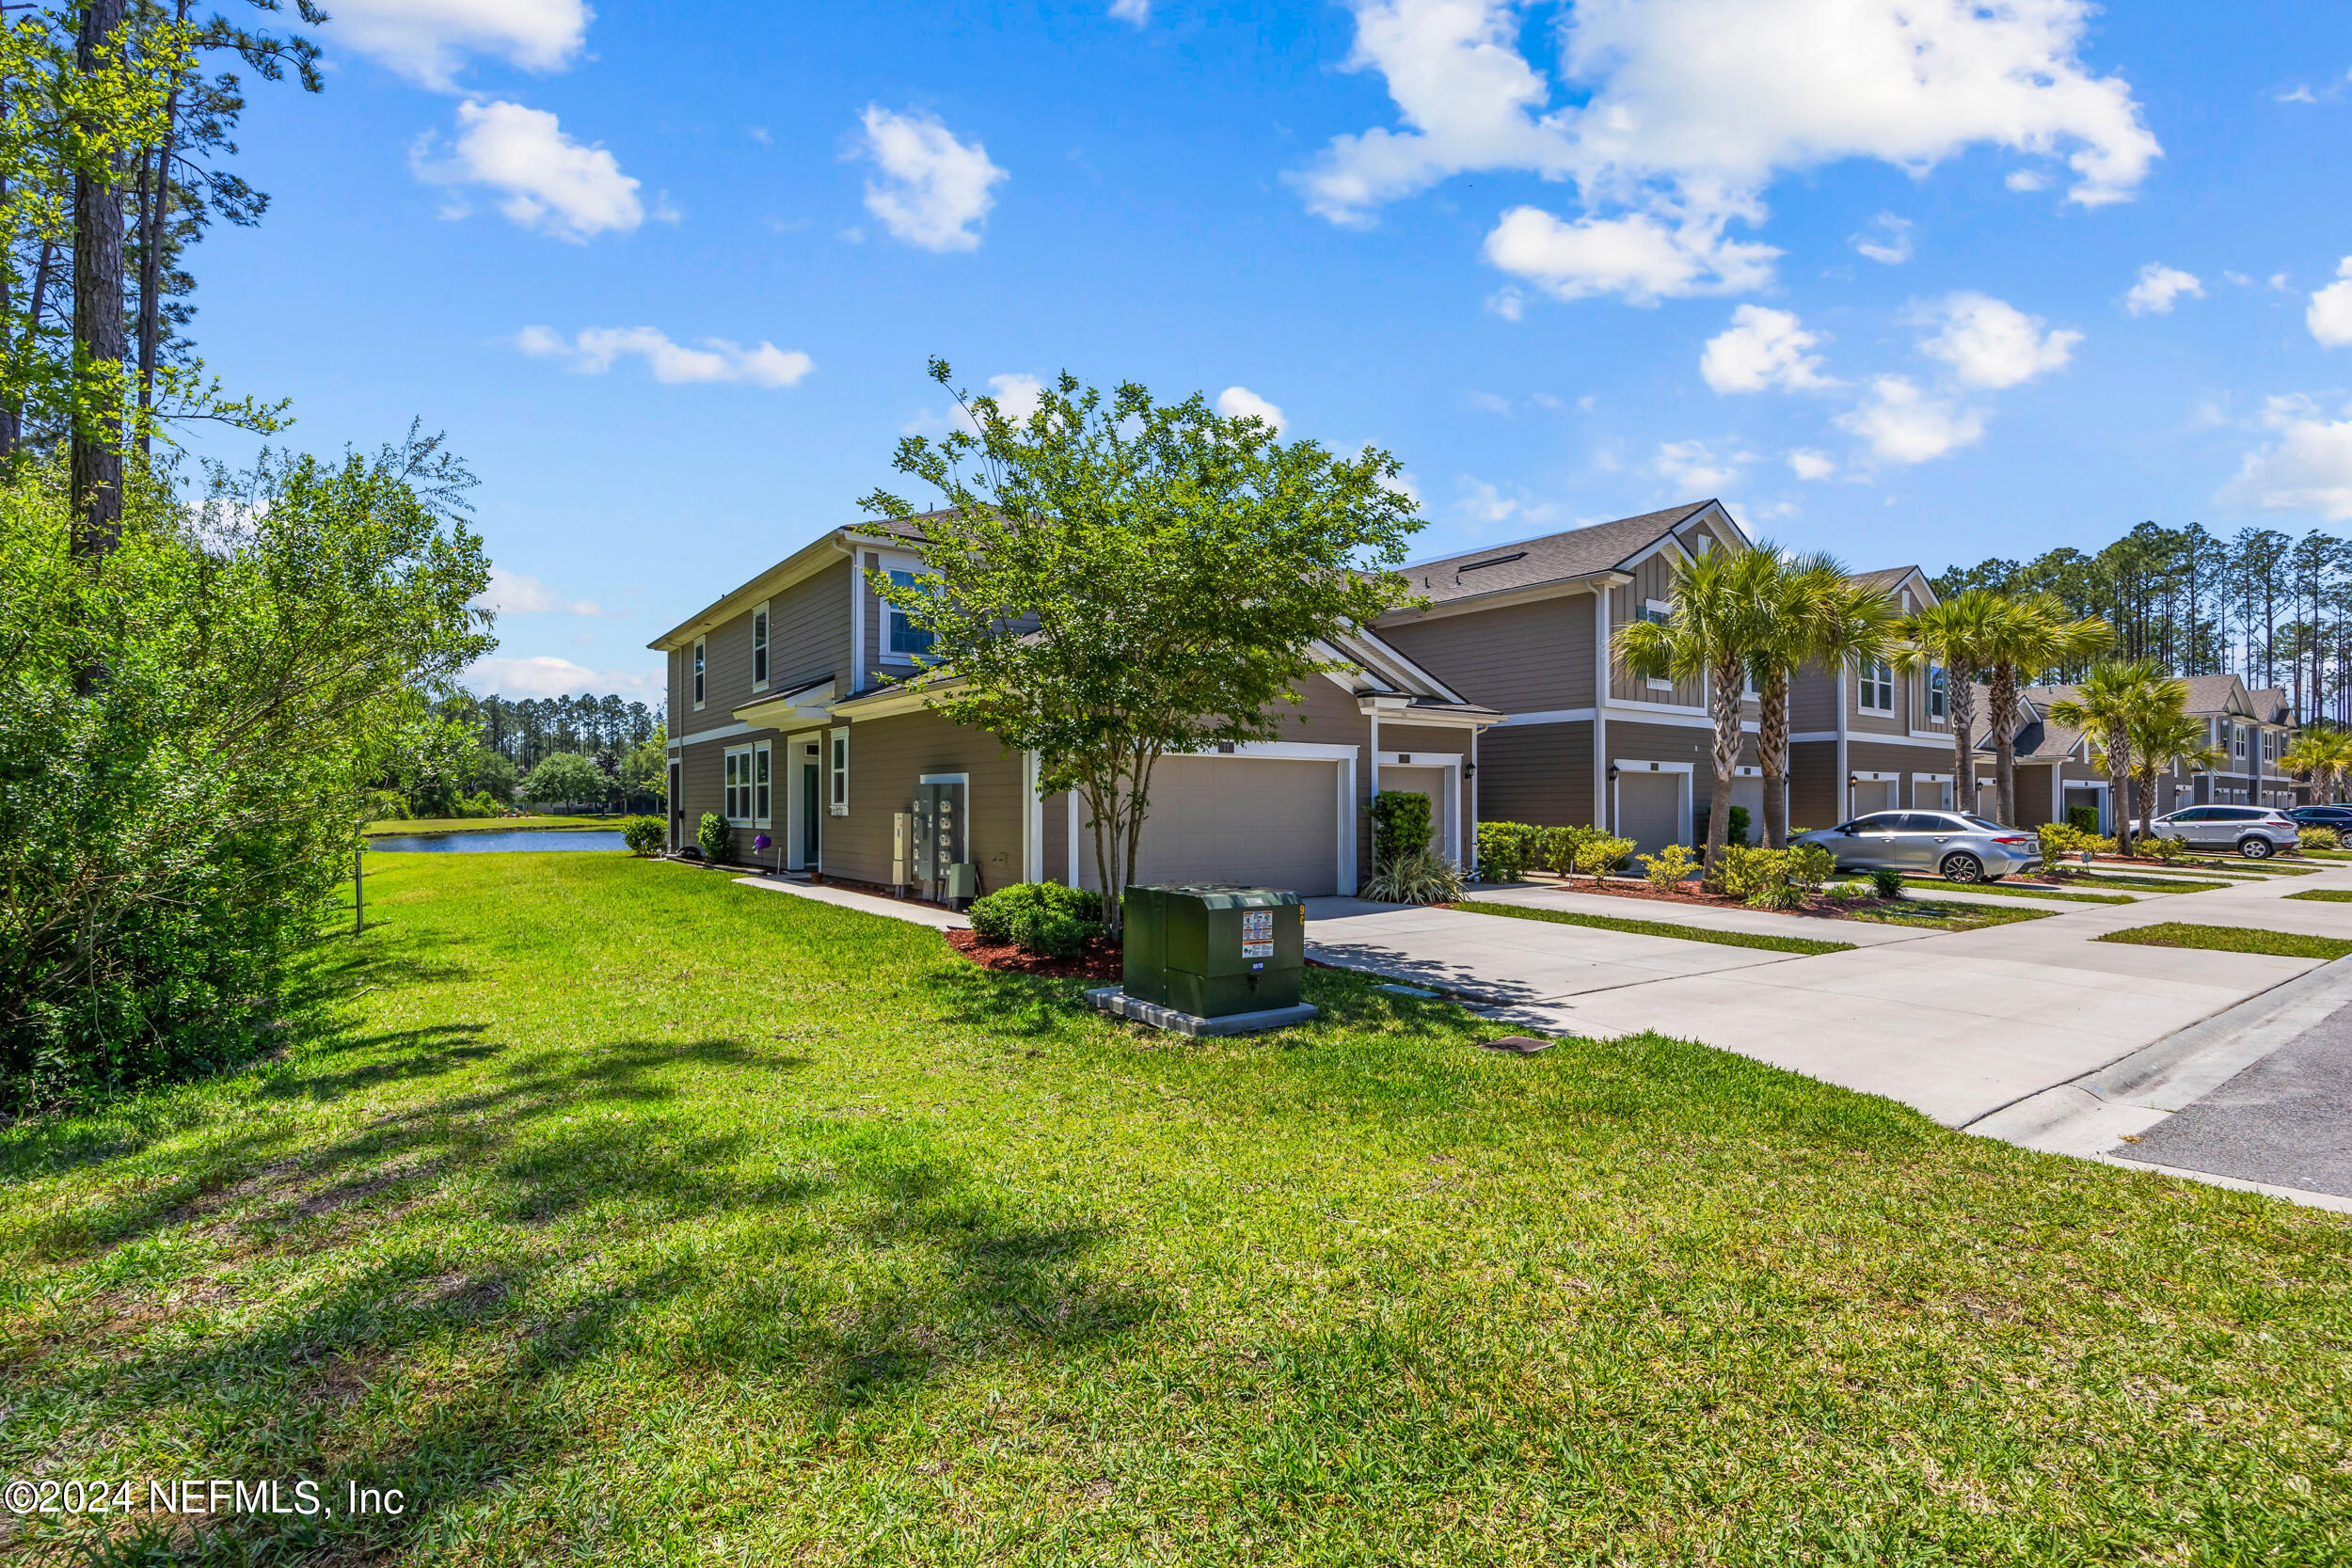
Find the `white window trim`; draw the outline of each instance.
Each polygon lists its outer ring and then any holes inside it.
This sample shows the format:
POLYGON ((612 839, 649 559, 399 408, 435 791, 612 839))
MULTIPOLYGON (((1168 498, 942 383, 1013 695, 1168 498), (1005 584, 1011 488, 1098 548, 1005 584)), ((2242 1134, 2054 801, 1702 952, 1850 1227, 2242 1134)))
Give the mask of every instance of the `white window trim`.
POLYGON ((771 741, 760 741, 754 745, 754 769, 752 785, 753 826, 764 830, 772 828, 774 798, 777 784, 771 741), (758 812, 759 771, 762 762, 766 765, 769 811, 758 812))
POLYGON ((1892 663, 1884 661, 1875 661, 1869 665, 1858 667, 1856 673, 1856 706, 1858 712, 1891 717, 1895 711, 1896 700, 1892 663), (1883 706, 1869 701, 1872 690, 1883 686, 1887 699, 1883 706), (1872 677, 1871 670, 1883 667, 1888 673, 1883 683, 1872 677))
POLYGON ((754 607, 751 620, 753 690, 756 692, 768 689, 770 681, 763 668, 770 661, 773 629, 770 601, 762 601, 754 607))
MULTIPOLYGON (((1642 611, 1651 611, 1662 616, 1672 615, 1672 605, 1667 602, 1645 598, 1638 609, 1642 611)), ((1673 691, 1676 687, 1675 681, 1653 676, 1646 679, 1646 689, 1673 691)), ((1637 615, 1641 620, 1648 617, 1637 615)))
POLYGON ((706 640, 698 636, 692 642, 690 657, 690 689, 692 694, 692 710, 698 712, 704 710, 706 692, 706 640))
POLYGON ((752 826, 753 818, 749 809, 753 802, 749 779, 754 745, 725 748, 723 757, 722 778, 723 791, 723 816, 731 827, 752 826), (740 812, 736 809, 739 804, 746 808, 740 812), (728 783, 731 774, 735 782, 728 783))
POLYGON ((850 727, 832 728, 828 733, 826 751, 827 771, 827 808, 829 816, 843 816, 850 815, 850 727))
MULTIPOLYGON (((871 584, 861 572, 858 578, 866 594, 873 598, 877 609, 875 631, 877 645, 874 655, 875 663, 914 668, 915 656, 894 651, 890 648, 889 602, 874 592, 871 584)), ((892 571, 908 571, 918 575, 928 569, 928 563, 918 555, 891 551, 868 551, 874 565, 869 569, 887 578, 892 571)))

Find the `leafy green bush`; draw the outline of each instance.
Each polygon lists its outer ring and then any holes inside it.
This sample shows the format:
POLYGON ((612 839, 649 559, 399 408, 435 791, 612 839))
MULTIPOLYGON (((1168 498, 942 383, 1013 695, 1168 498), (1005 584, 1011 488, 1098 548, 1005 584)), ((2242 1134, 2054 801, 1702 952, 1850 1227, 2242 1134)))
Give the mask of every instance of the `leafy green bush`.
POLYGON ((1744 847, 1750 843, 1751 818, 1745 807, 1735 805, 1729 808, 1727 815, 1727 843, 1744 847))
POLYGON ((1520 879, 1530 865, 1537 863, 1536 842, 1542 830, 1528 824, 1506 821, 1480 822, 1476 832, 1479 878, 1485 882, 1509 882, 1520 879))
POLYGON ((1672 845, 1652 855, 1638 857, 1652 886, 1661 891, 1671 891, 1680 886, 1700 864, 1698 857, 1687 846, 1672 845))
POLYGON ((1399 856, 1384 864, 1363 886, 1360 896, 1375 901, 1420 905, 1450 903, 1463 896, 1463 879, 1457 869, 1434 851, 1424 848, 1399 856))
POLYGON ((1382 790, 1375 796, 1370 809, 1375 828, 1375 865, 1383 866, 1401 857, 1416 854, 1427 848, 1433 832, 1431 800, 1418 791, 1382 790))
POLYGON ((1882 867, 1872 871, 1870 878, 1871 887, 1876 896, 1883 899, 1895 900, 1904 897, 1904 875, 1899 870, 1882 867))
POLYGON ((725 819, 717 814, 706 812, 699 820, 696 840, 706 861, 715 863, 726 862, 731 847, 731 831, 725 819))
POLYGON ((660 817, 640 815, 624 818, 621 829, 627 847, 639 856, 650 856, 662 847, 666 835, 664 823, 660 817))
MULTIPOLYGON (((2043 823, 2036 831, 2044 862, 2054 863, 2066 855, 2079 853, 2086 856, 2117 853, 2116 840, 2081 828, 2071 822, 2043 823)), ((2070 809, 2070 815, 2087 809, 2078 807, 2070 809)))
MULTIPOLYGON (((2182 841, 2151 833, 2145 837, 2135 839, 2135 854, 2166 863, 2176 861, 2189 854, 2188 847, 2182 841)), ((2109 849, 2113 849, 2113 840, 2097 840, 2109 849)))
POLYGON ((1032 955, 1053 958, 1073 958, 1103 932, 1101 896, 1094 889, 1042 883, 1019 883, 980 896, 967 911, 975 932, 991 942, 1010 943, 1032 955))
POLYGON ((2095 806, 2076 805, 2068 807, 2066 813, 2066 825, 2086 837, 2098 837, 2098 812, 2095 806))
POLYGON ((1629 860, 1636 847, 1634 840, 1607 834, 1596 829, 1569 830, 1580 834, 1571 852, 1570 869, 1597 879, 1617 869, 1629 860))
POLYGON ((1803 846, 1781 851, 1759 847, 1727 846, 1717 865, 1716 890, 1758 908, 1786 909, 1803 907, 1834 872, 1834 857, 1820 846, 1803 846))
POLYGON ((1856 902, 1875 895, 1872 887, 1866 883, 1855 881, 1846 881, 1829 885, 1822 889, 1822 896, 1834 901, 1843 903, 1856 902))
POLYGON ((2298 832, 2298 848, 2305 851, 2340 849, 2342 846, 2341 836, 2334 830, 2322 826, 2303 826, 2298 832))

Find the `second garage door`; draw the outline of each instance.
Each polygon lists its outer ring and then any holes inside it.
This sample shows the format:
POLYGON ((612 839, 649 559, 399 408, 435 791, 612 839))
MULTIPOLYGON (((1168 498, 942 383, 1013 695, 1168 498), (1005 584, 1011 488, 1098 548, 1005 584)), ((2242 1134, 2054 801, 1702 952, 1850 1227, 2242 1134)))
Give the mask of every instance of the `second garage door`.
MULTIPOLYGON (((1290 889, 1308 896, 1338 894, 1338 768, 1330 762, 1234 757, 1163 759, 1154 770, 1150 805, 1133 879, 1139 883, 1210 881, 1290 889)), ((1089 886, 1095 876, 1091 830, 1080 823, 1083 866, 1089 886)))
POLYGON ((1654 854, 1669 845, 1683 842, 1679 806, 1682 774, 1624 771, 1616 781, 1618 833, 1635 842, 1637 854, 1654 854))

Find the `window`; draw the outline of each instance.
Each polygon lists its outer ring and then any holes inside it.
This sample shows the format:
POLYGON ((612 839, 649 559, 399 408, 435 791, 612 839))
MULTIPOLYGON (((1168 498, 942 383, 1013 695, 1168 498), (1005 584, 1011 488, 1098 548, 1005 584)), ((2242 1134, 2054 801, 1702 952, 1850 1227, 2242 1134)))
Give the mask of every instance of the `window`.
MULTIPOLYGON (((1671 620, 1672 609, 1668 603, 1655 600, 1643 600, 1635 609, 1635 618, 1640 621, 1661 624, 1671 620)), ((1646 681, 1647 689, 1670 691, 1674 689, 1674 680, 1653 676, 1646 681)))
POLYGON ((726 751, 723 761, 724 768, 723 816, 730 824, 739 824, 751 820, 752 752, 750 747, 726 751))
POLYGON ((754 819, 757 825, 766 826, 771 821, 771 742, 760 742, 755 746, 752 758, 752 804, 754 819))
POLYGON ((2244 727, 2232 725, 2233 753, 2236 760, 2243 763, 2247 756, 2247 733, 2244 727))
POLYGON ((830 736, 830 759, 829 815, 845 816, 849 813, 849 762, 850 734, 847 728, 832 730, 830 736))
POLYGON ((1866 711, 1892 713, 1894 706, 1893 682, 1891 665, 1880 659, 1864 665, 1860 668, 1859 706, 1866 711))
POLYGON ((764 601, 754 609, 752 628, 752 656, 753 689, 757 690, 766 689, 769 679, 770 604, 764 601))
MULTIPOLYGON (((889 650, 892 654, 908 657, 928 653, 932 643, 931 633, 914 623, 906 611, 893 605, 889 613, 889 650)), ((894 589, 906 590, 910 595, 925 592, 917 587, 917 578, 914 572, 894 569, 888 574, 894 589)))
POLYGON ((705 706, 705 641, 698 637, 692 644, 691 680, 693 710, 699 711, 705 706))
POLYGON ((1942 666, 1930 665, 1927 672, 1925 700, 1926 716, 1930 721, 1942 721, 1947 718, 1947 673, 1942 666))

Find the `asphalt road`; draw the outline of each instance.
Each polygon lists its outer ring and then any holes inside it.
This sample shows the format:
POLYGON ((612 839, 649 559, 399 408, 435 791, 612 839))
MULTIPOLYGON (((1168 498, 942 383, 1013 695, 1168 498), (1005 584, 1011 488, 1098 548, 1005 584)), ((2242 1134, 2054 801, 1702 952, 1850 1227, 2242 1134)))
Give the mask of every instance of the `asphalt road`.
POLYGON ((2352 1198, 2352 1005, 2333 1013, 2196 1101, 2110 1151, 2115 1157, 2352 1198))

